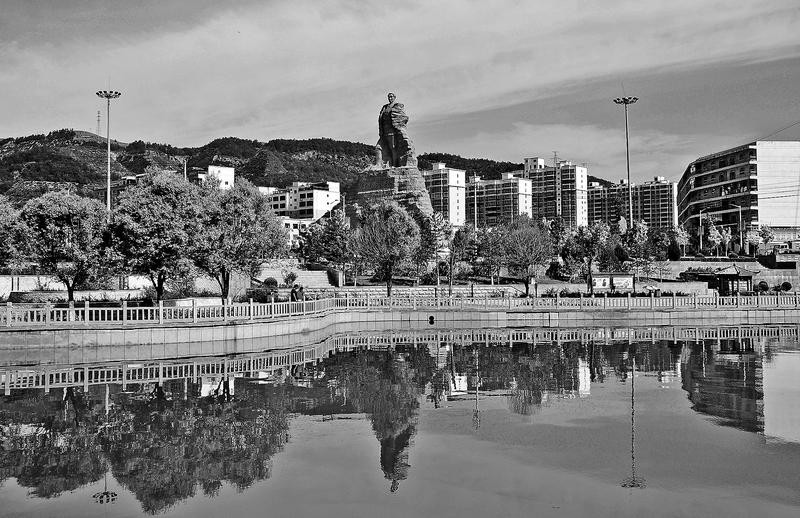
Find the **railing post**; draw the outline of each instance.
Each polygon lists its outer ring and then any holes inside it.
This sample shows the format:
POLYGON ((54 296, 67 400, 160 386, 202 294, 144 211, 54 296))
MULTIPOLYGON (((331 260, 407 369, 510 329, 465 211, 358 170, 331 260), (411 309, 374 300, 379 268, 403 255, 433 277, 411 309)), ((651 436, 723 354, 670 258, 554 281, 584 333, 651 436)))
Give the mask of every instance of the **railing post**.
POLYGON ((163 301, 159 300, 158 308, 158 312, 159 324, 163 324, 164 320, 163 307, 163 301))
POLYGON ((715 291, 715 307, 718 308, 719 308, 720 304, 720 298, 719 293, 715 291))
POLYGON ((51 322, 51 305, 49 302, 45 304, 45 323, 48 324, 51 322))
POLYGON ((583 298, 583 292, 579 292, 579 307, 582 311, 584 303, 583 298))
POLYGON ((366 304, 367 310, 370 306, 370 293, 368 290, 366 293, 366 304))
POLYGON ((485 294, 484 297, 484 305, 486 310, 488 310, 489 305, 488 300, 489 300, 488 295, 489 294, 485 294))
POLYGON ((194 297, 192 300, 192 323, 196 323, 198 319, 197 308, 197 301, 194 297))
POLYGON ((605 292, 603 294, 603 308, 606 309, 607 307, 608 294, 609 293, 605 292))
POLYGON ((560 294, 557 290, 556 292, 555 301, 555 309, 559 309, 560 303, 560 294))
POLYGON ((127 315, 128 311, 127 300, 123 300, 122 303, 122 321, 123 325, 126 325, 128 319, 127 315))
POLYGON ((631 294, 629 291, 627 294, 627 308, 630 312, 631 308, 631 294))
POLYGON ((654 308, 654 294, 651 290, 650 295, 650 309, 653 310, 654 308))
POLYGON ((228 306, 225 299, 222 300, 222 305, 223 321, 227 321, 228 319, 228 306))
POLYGON ((6 327, 11 327, 12 317, 12 302, 7 302, 6 305, 6 327))
POLYGON ((741 293, 737 292, 736 297, 736 307, 739 308, 741 304, 740 301, 740 294, 741 293))
POLYGON ((83 321, 87 323, 89 322, 89 302, 88 300, 84 300, 84 310, 83 321))
POLYGON ((345 297, 346 305, 345 303, 346 308, 349 308, 350 306, 350 297, 349 292, 345 292, 345 297))
POLYGON ((68 315, 69 313, 68 321, 73 322, 76 320, 75 314, 74 301, 69 301, 68 304, 68 315))
POLYGON ((251 299, 250 297, 248 302, 249 304, 249 320, 251 320, 251 322, 254 318, 254 305, 252 297, 251 299))
POLYGON ((672 295, 672 309, 676 309, 676 306, 677 300, 675 292, 673 292, 672 295))
POLYGON ((693 292, 693 305, 694 309, 698 309, 697 294, 696 292, 693 292))

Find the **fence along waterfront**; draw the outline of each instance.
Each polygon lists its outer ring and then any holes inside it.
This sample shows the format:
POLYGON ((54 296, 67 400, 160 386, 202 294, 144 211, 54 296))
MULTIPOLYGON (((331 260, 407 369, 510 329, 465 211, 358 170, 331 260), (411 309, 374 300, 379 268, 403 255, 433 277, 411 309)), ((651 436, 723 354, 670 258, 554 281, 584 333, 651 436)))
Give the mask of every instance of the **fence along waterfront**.
POLYGON ((617 297, 558 297, 518 298, 405 296, 400 293, 390 297, 342 292, 330 297, 294 302, 256 303, 252 302, 211 305, 197 305, 195 300, 191 306, 165 306, 162 302, 152 307, 128 307, 126 300, 118 307, 92 306, 88 301, 81 305, 64 308, 45 304, 13 304, 9 302, 0 307, 0 327, 32 327, 93 326, 100 327, 134 325, 171 325, 215 322, 267 320, 320 314, 351 309, 370 310, 435 309, 501 311, 505 310, 528 311, 548 311, 571 310, 587 311, 608 310, 633 310, 730 309, 762 309, 799 308, 800 298, 797 293, 721 297, 715 296, 617 297))

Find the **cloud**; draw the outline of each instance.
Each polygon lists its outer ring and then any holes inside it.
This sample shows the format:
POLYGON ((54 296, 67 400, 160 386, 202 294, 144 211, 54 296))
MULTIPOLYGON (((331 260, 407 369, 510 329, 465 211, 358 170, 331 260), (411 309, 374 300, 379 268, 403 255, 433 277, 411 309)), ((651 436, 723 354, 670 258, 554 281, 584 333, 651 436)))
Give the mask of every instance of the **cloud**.
MULTIPOLYGON (((222 134, 258 138, 326 136, 370 142, 375 139, 376 113, 388 90, 396 90, 401 100, 411 106, 419 124, 447 121, 460 114, 493 109, 538 99, 601 77, 622 77, 645 70, 691 67, 735 59, 759 60, 797 53, 796 29, 798 18, 793 2, 771 2, 769 6, 742 3, 693 1, 588 3, 576 0, 549 2, 440 0, 391 6, 376 2, 298 0, 204 10, 191 24, 153 24, 154 16, 128 18, 130 24, 116 36, 106 29, 100 38, 85 30, 80 34, 60 34, 59 39, 0 46, 0 111, 3 115, 3 132, 14 135, 43 131, 62 126, 91 128, 98 103, 92 92, 108 84, 124 92, 113 108, 114 131, 124 140, 141 138, 195 146, 222 134)), ((505 142, 485 142, 486 156, 501 155, 505 142)), ((446 138, 431 135, 426 147, 446 142, 446 138)), ((553 142, 556 149, 567 146, 553 142)))

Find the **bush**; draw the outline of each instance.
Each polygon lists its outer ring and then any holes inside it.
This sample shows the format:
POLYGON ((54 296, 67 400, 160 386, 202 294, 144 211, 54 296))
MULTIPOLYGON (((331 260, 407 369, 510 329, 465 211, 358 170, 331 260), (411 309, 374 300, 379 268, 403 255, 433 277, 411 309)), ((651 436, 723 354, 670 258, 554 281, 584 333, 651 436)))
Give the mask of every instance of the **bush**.
POLYGON ((784 281, 780 286, 780 288, 781 290, 786 292, 791 291, 792 287, 792 284, 787 281, 784 281))
POLYGON ((290 271, 282 271, 283 276, 284 286, 291 287, 295 282, 298 276, 296 272, 290 271))
POLYGON ((263 279, 262 283, 264 287, 268 287, 277 288, 278 286, 278 282, 275 278, 271 277, 270 277, 263 279))
POLYGON ((259 303, 267 303, 272 302, 273 298, 277 301, 278 297, 277 296, 277 287, 263 287, 261 288, 251 288, 246 291, 246 299, 251 299, 252 298, 254 302, 259 303))

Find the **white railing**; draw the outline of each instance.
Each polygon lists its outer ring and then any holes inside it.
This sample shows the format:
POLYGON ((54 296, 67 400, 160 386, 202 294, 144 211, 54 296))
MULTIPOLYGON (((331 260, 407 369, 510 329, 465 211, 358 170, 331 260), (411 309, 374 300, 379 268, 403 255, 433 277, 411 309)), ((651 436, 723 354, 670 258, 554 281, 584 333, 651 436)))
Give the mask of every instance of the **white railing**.
POLYGON ((96 326, 101 327, 149 324, 155 325, 166 324, 265 320, 324 314, 334 311, 359 310, 426 309, 495 311, 499 310, 540 311, 652 310, 707 309, 760 309, 799 308, 800 296, 796 293, 771 295, 729 296, 714 296, 616 297, 600 296, 516 298, 466 297, 439 297, 396 294, 392 297, 366 295, 358 296, 345 293, 330 297, 296 302, 256 303, 252 302, 212 305, 174 306, 130 307, 123 301, 121 307, 93 307, 87 302, 80 306, 55 307, 51 305, 6 303, 0 307, 0 327, 96 326))

